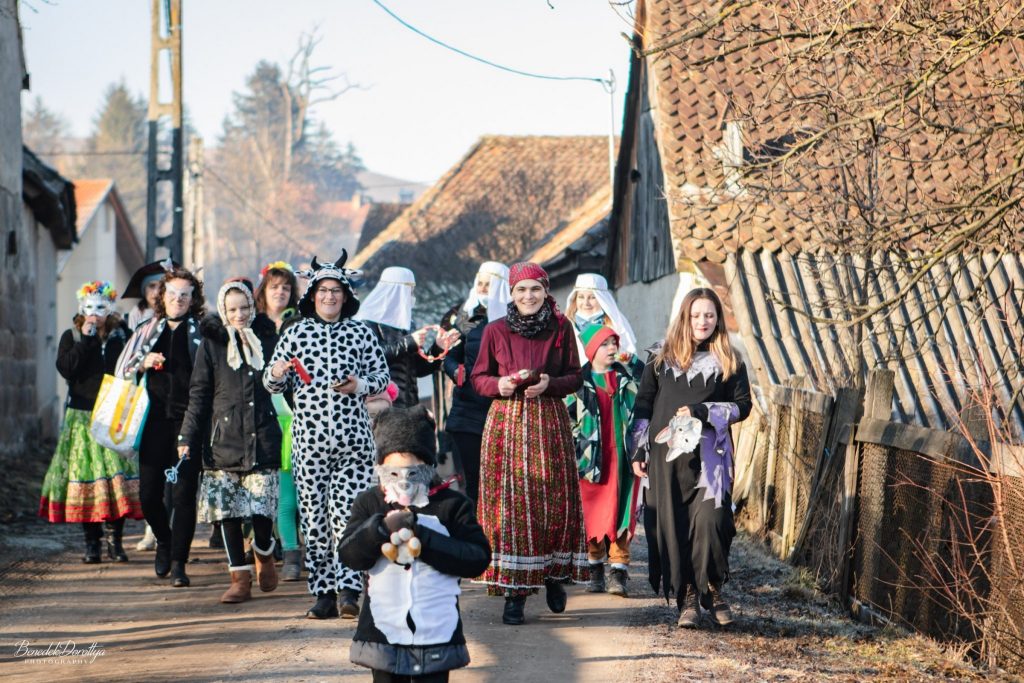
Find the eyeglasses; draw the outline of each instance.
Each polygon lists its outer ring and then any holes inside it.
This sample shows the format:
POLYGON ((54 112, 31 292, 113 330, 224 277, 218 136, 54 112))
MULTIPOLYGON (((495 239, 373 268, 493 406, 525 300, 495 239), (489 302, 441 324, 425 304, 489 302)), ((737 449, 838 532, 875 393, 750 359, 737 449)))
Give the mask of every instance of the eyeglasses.
POLYGON ((319 288, 316 292, 316 296, 324 296, 331 295, 336 297, 342 295, 344 291, 342 288, 319 288))

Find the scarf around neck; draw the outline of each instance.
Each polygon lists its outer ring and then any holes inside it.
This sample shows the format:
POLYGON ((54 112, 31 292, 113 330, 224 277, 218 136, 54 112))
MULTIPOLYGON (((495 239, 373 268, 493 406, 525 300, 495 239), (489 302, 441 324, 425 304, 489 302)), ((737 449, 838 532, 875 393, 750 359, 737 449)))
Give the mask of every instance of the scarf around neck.
POLYGON ((554 313, 549 297, 543 303, 541 307, 536 313, 528 315, 522 315, 519 311, 514 302, 510 302, 507 307, 506 321, 511 332, 528 339, 534 338, 547 328, 554 313))

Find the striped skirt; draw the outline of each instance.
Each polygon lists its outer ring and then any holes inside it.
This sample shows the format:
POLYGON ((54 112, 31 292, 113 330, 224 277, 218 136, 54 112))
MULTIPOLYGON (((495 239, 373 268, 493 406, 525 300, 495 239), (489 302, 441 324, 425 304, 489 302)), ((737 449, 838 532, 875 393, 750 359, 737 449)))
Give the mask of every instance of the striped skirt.
POLYGON ((492 403, 483 432, 478 518, 492 548, 491 565, 477 581, 488 585, 488 595, 508 595, 535 592, 546 580, 583 582, 589 578, 583 518, 575 453, 567 410, 562 400, 549 397, 529 399, 515 396, 508 399, 498 399, 492 403))
POLYGON ((67 408, 58 443, 43 482, 39 510, 39 516, 51 522, 100 522, 125 518, 142 519, 137 460, 126 458, 96 443, 89 433, 91 412, 67 408))

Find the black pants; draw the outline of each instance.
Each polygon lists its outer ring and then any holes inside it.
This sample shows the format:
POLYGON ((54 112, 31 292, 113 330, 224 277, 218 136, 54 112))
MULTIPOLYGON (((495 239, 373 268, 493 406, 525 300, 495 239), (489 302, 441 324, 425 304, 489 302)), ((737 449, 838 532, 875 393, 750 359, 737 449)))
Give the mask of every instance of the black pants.
POLYGON ((200 454, 193 454, 179 466, 177 483, 172 486, 172 516, 164 506, 165 470, 178 464, 177 437, 181 425, 179 421, 156 419, 151 414, 144 427, 139 452, 140 499, 144 516, 159 544, 170 544, 172 561, 187 562, 196 524, 196 499, 201 471, 200 454))
MULTIPOLYGON (((220 524, 220 529, 222 534, 230 568, 240 569, 246 566, 244 545, 243 518, 226 518, 220 524)), ((255 546, 262 550, 268 550, 271 546, 273 522, 269 517, 254 515, 251 519, 255 546)))
POLYGON ((449 672, 447 671, 430 674, 422 676, 410 676, 393 674, 382 670, 372 669, 372 679, 373 683, 447 683, 449 680, 449 672))
POLYGON ((478 499, 480 472, 480 454, 482 442, 482 435, 463 432, 446 432, 453 441, 457 462, 457 468, 461 470, 464 476, 464 487, 466 495, 475 503, 478 499))
POLYGON ((121 536, 126 518, 122 517, 116 520, 112 520, 105 522, 83 522, 82 525, 86 542, 95 541, 100 541, 103 537, 103 531, 104 525, 117 536, 121 536))

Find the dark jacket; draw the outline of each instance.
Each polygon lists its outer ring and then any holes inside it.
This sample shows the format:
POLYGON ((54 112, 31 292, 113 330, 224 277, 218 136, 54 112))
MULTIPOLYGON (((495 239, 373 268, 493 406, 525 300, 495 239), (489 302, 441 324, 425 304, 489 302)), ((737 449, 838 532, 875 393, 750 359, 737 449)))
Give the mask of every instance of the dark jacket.
POLYGON ((417 353, 417 346, 411 334, 397 328, 368 320, 364 322, 375 335, 380 343, 385 356, 392 381, 398 386, 399 393, 394 405, 402 407, 411 407, 420 403, 416 378, 430 375, 439 363, 429 363, 417 353))
MULTIPOLYGON (((281 461, 281 431, 269 392, 263 386, 261 374, 244 362, 236 371, 227 364, 228 333, 218 316, 208 316, 201 325, 202 341, 191 376, 189 403, 179 436, 179 442, 187 445, 194 452, 201 450, 204 435, 210 433, 210 448, 204 455, 204 467, 246 473, 255 469, 277 469, 281 461)), ((262 344, 264 363, 269 362, 273 349, 273 323, 268 328, 266 324, 254 325, 253 329, 262 344)))
POLYGON ((68 398, 67 407, 74 409, 92 411, 104 374, 114 374, 117 361, 131 333, 122 320, 109 334, 104 342, 99 335, 89 336, 82 335, 77 329, 69 329, 64 332, 59 343, 56 362, 57 371, 68 381, 68 398))
POLYGON ((484 329, 487 324, 487 313, 485 308, 479 306, 472 317, 466 316, 465 312, 460 309, 454 325, 462 334, 461 343, 450 350, 443 362, 444 373, 455 383, 452 392, 452 405, 445 424, 445 431, 478 434, 482 434, 484 425, 492 399, 480 396, 475 390, 469 377, 477 358, 484 329))
MULTIPOLYGON (((418 518, 426 515, 435 516, 448 532, 448 536, 426 526, 419 520, 415 525, 415 534, 422 544, 422 550, 417 562, 423 562, 442 574, 464 578, 476 577, 485 571, 491 559, 491 548, 475 516, 473 503, 464 495, 450 489, 444 489, 431 496, 426 506, 413 509, 418 518)), ((371 572, 367 591, 352 645, 350 658, 354 663, 399 675, 419 676, 464 666, 470 662, 460 616, 449 642, 418 645, 398 645, 390 643, 384 633, 377 628, 373 616, 374 572, 371 572)), ((381 553, 381 546, 389 536, 383 524, 384 515, 391 509, 379 487, 364 491, 356 499, 339 547, 340 560, 349 568, 359 571, 370 571, 381 561, 388 563, 381 553)))

